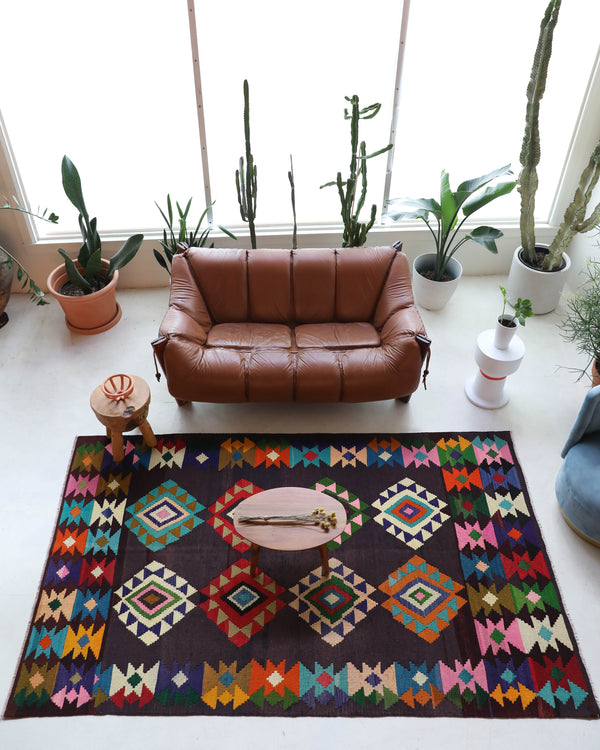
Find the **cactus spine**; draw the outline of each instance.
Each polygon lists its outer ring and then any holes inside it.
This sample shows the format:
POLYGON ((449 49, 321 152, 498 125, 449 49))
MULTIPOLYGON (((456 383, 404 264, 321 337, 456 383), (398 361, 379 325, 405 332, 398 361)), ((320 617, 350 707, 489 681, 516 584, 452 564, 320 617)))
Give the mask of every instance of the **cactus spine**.
POLYGON ((591 231, 600 221, 600 202, 596 206, 589 217, 585 217, 586 210, 593 191, 600 177, 600 141, 599 141, 581 175, 580 180, 572 201, 565 211, 563 220, 554 239, 551 244, 543 266, 544 270, 553 270, 559 267, 562 259, 562 253, 566 251, 573 237, 577 233, 591 231))
POLYGON ((551 55, 554 29, 558 20, 561 0, 551 0, 547 7, 540 26, 540 32, 533 62, 527 93, 526 121, 520 157, 521 167, 518 189, 521 195, 520 229, 522 245, 526 259, 531 265, 536 265, 535 235, 534 222, 535 196, 538 185, 537 166, 540 160, 539 107, 545 90, 548 67, 551 55))
POLYGON ((367 190, 367 160, 379 155, 393 148, 391 144, 367 156, 365 140, 359 143, 359 119, 371 119, 376 116, 382 105, 378 103, 359 109, 359 96, 345 97, 351 106, 350 112, 346 107, 344 113, 344 119, 350 120, 351 150, 351 158, 348 179, 343 182, 341 172, 338 171, 336 181, 323 184, 321 188, 336 184, 341 204, 341 214, 344 226, 343 239, 343 247, 357 247, 365 244, 368 232, 375 222, 377 207, 373 203, 368 223, 360 222, 359 216, 365 201, 367 190), (360 180, 360 193, 357 198, 359 182, 360 180))
POLYGON ((244 102, 244 118, 245 152, 246 158, 244 166, 244 156, 240 157, 239 167, 235 174, 237 194, 241 217, 243 221, 249 223, 251 246, 254 250, 257 246, 256 241, 255 223, 256 211, 257 179, 257 170, 251 150, 250 137, 249 84, 245 79, 243 84, 244 102))

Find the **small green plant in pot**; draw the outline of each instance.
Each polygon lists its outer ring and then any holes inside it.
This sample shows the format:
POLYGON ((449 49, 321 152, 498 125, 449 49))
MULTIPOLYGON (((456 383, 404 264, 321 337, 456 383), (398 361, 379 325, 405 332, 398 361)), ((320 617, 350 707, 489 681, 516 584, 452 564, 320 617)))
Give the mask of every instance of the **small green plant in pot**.
MULTIPOLYGON (((188 217, 192 201, 190 197, 184 209, 176 200, 177 216, 175 220, 171 198, 168 193, 166 213, 156 204, 167 226, 163 231, 163 237, 160 243, 163 252, 153 249, 154 256, 161 267, 171 274, 172 260, 175 254, 190 247, 203 247, 207 245, 208 239, 213 227, 209 225, 203 228, 203 223, 210 209, 214 203, 204 209, 194 229, 188 227, 188 217), (178 227, 174 228, 176 220, 178 227)), ((219 225, 220 230, 233 239, 237 239, 230 231, 219 225)))
POLYGON ((589 259, 582 273, 583 281, 578 287, 577 293, 566 302, 566 313, 560 325, 560 332, 563 339, 576 345, 577 351, 585 356, 587 360, 586 365, 582 368, 570 368, 572 372, 578 373, 577 381, 586 375, 591 377, 593 385, 600 384, 600 372, 598 366, 600 362, 600 260, 589 259))
POLYGON ((507 349, 516 332, 518 325, 525 326, 526 319, 534 315, 530 300, 520 298, 514 303, 512 315, 506 308, 509 303, 506 290, 501 284, 499 287, 503 297, 503 305, 501 314, 498 316, 497 323, 494 335, 494 346, 499 349, 507 349))
POLYGON ((498 319, 498 323, 506 327, 512 328, 516 327, 516 322, 525 327, 526 319, 533 316, 531 300, 519 298, 514 305, 512 314, 506 312, 506 307, 509 303, 506 290, 503 286, 499 286, 503 297, 503 303, 502 312, 498 319))

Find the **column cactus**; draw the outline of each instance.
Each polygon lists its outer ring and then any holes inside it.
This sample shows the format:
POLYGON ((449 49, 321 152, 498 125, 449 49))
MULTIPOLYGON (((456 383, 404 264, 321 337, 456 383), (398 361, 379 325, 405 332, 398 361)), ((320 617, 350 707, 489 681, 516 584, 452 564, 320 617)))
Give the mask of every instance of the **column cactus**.
POLYGON ((534 220, 535 196, 538 185, 537 166, 540 160, 539 109, 546 85, 547 72, 552 50, 553 34, 558 18, 561 0, 550 0, 540 26, 540 31, 527 90, 526 122, 520 157, 522 167, 519 178, 518 189, 521 195, 520 228, 522 245, 525 258, 530 265, 537 265, 534 220))
POLYGON ((251 150, 250 139, 249 84, 245 79, 243 84, 244 102, 244 114, 245 154, 246 158, 244 164, 244 156, 240 157, 239 166, 235 174, 237 194, 241 217, 243 221, 249 224, 251 247, 256 249, 256 234, 255 229, 257 182, 257 170, 251 150))
POLYGON ((585 233, 597 226, 600 221, 600 203, 597 204, 589 216, 585 216, 588 203, 600 177, 600 141, 599 141, 580 177, 579 183, 572 200, 565 212, 563 220, 555 237, 549 247, 548 253, 544 261, 543 270, 554 270, 558 268, 562 260, 562 255, 567 249, 572 239, 576 233, 585 233))
POLYGON ((374 203, 371 208, 370 219, 365 223, 360 221, 359 217, 365 201, 367 190, 367 160, 384 153, 392 148, 391 144, 367 156, 365 140, 359 143, 359 120, 375 118, 382 104, 376 103, 360 109, 358 96, 344 97, 351 105, 350 110, 344 109, 344 119, 350 120, 351 150, 350 172, 347 180, 343 181, 341 172, 338 171, 336 180, 325 184, 320 187, 337 186, 341 204, 341 214, 344 226, 343 239, 343 247, 357 247, 365 244, 368 232, 375 222, 377 208, 374 203), (359 182, 360 180, 360 193, 357 198, 359 182))

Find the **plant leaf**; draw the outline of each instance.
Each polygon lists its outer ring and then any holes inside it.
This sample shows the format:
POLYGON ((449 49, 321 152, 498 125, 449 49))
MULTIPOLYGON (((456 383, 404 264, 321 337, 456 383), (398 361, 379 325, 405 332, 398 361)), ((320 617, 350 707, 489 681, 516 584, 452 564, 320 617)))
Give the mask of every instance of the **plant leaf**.
POLYGON ((503 195, 509 194, 517 185, 517 181, 508 181, 489 186, 482 190, 478 190, 469 198, 464 201, 462 208, 465 216, 469 216, 490 202, 503 195))
POLYGON ((87 215, 85 204, 82 192, 81 180, 78 172, 72 161, 65 155, 63 158, 61 167, 62 175, 62 182, 65 193, 70 201, 78 210, 82 215, 87 215))
POLYGON ((498 251, 495 240, 503 236, 503 234, 500 230, 487 226, 480 226, 473 230, 465 239, 469 239, 485 247, 486 249, 494 254, 498 254, 498 251))
POLYGON ((138 251, 143 240, 143 234, 136 234, 127 239, 127 240, 116 254, 110 259, 108 271, 106 277, 107 284, 111 279, 115 271, 121 268, 131 261, 138 251))
POLYGON ((484 175, 465 181, 458 186, 457 193, 461 193, 465 192, 469 194, 473 193, 473 192, 489 182, 497 178, 506 174, 510 174, 510 169, 511 165, 509 164, 504 166, 484 175))
POLYGON ((456 218, 459 207, 450 187, 449 179, 449 175, 444 169, 441 176, 440 187, 441 223, 441 231, 442 237, 446 237, 453 227, 456 221, 456 218))
POLYGON ((66 272, 69 279, 73 284, 87 292, 91 292, 92 288, 88 281, 84 278, 77 268, 74 262, 67 254, 63 248, 58 248, 58 251, 64 259, 66 272))

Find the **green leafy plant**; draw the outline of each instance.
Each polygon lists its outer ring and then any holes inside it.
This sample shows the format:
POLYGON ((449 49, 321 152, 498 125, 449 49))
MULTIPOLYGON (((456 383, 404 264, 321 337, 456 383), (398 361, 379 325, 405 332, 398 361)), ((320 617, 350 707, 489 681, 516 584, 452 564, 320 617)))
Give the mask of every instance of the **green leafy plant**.
MULTIPOLYGON (((14 255, 7 250, 4 246, 0 245, 0 249, 6 256, 6 260, 0 261, 0 265, 4 265, 9 269, 13 269, 13 263, 16 268, 17 279, 20 284, 22 289, 26 289, 30 300, 36 305, 41 306, 49 304, 44 293, 36 282, 32 279, 27 271, 14 255)), ((58 217, 55 213, 50 212, 46 209, 33 212, 20 205, 14 197, 12 203, 5 199, 4 205, 0 205, 0 210, 14 210, 48 222, 56 224, 58 221, 58 217)))
POLYGON ((567 301, 565 315, 559 326, 562 338, 566 341, 575 344, 578 351, 587 357, 587 362, 584 368, 569 368, 574 372, 579 373, 578 381, 589 371, 589 364, 600 359, 600 261, 589 259, 582 273, 583 281, 578 287, 577 293, 567 301))
POLYGON ((371 208, 370 219, 365 223, 360 221, 360 214, 365 202, 367 190, 367 160, 371 159, 388 151, 392 148, 392 144, 372 153, 367 155, 365 141, 359 142, 359 121, 373 119, 379 112, 382 104, 376 103, 361 109, 359 105, 359 97, 355 95, 344 99, 352 105, 344 110, 344 119, 350 120, 351 153, 349 176, 343 181, 341 172, 337 173, 336 180, 323 184, 321 188, 332 186, 337 186, 341 204, 341 214, 344 228, 343 237, 343 247, 357 247, 365 244, 368 232, 375 223, 377 207, 374 203, 371 208))
POLYGON ((500 230, 487 226, 480 226, 472 230, 465 236, 459 239, 458 234, 466 220, 477 211, 499 197, 510 193, 517 184, 515 180, 495 181, 504 176, 512 174, 509 164, 479 177, 461 183, 455 192, 451 191, 449 174, 444 170, 441 174, 440 194, 439 203, 435 198, 423 199, 402 198, 390 200, 387 207, 386 216, 395 221, 420 219, 426 224, 434 239, 436 256, 433 272, 433 280, 442 281, 446 272, 446 268, 450 260, 462 245, 471 240, 481 245, 491 252, 497 254, 496 240, 504 235, 500 230))
POLYGON ((78 220, 83 242, 77 257, 77 264, 71 259, 63 248, 58 249, 65 262, 65 269, 70 282, 85 294, 89 294, 102 288, 110 282, 115 271, 125 266, 134 258, 143 240, 143 234, 136 234, 130 237, 110 260, 106 274, 102 270, 101 240, 97 230, 97 218, 90 219, 83 196, 80 176, 75 166, 68 157, 64 156, 62 162, 62 183, 66 196, 79 212, 78 220))
POLYGON ((527 299, 518 298, 513 307, 513 314, 506 314, 506 305, 509 304, 506 290, 503 286, 499 286, 503 297, 503 303, 502 312, 499 318, 499 323, 511 328, 516 318, 520 325, 525 326, 526 319, 534 315, 531 301, 527 299))
MULTIPOLYGON (((192 199, 190 197, 184 209, 176 200, 177 216, 175 220, 171 198, 168 193, 166 213, 155 202, 167 226, 163 231, 163 237, 160 243, 163 253, 156 249, 153 250, 154 256, 159 264, 170 274, 173 256, 182 250, 192 247, 202 247, 206 246, 210 234, 213 229, 212 225, 201 227, 212 204, 204 209, 195 228, 188 228, 188 215, 191 207, 192 199)), ((230 231, 219 225, 220 230, 233 239, 237 239, 230 231)))
POLYGON ((239 166, 235 173, 236 188, 241 217, 243 221, 249 224, 251 247, 256 249, 256 233, 255 228, 257 185, 257 170, 251 150, 250 137, 250 122, 249 89, 248 81, 244 80, 243 86, 244 100, 244 127, 246 159, 244 163, 244 156, 240 157, 239 166))

